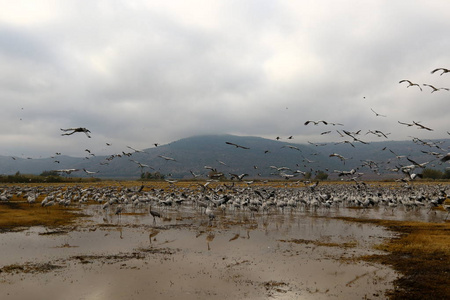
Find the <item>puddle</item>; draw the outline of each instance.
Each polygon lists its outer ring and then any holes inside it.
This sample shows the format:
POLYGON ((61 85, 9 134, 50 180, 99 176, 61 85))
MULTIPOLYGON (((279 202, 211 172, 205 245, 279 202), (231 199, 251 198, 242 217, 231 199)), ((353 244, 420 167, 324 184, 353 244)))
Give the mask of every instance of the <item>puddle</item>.
POLYGON ((228 212, 224 215, 216 211, 216 218, 212 221, 188 204, 163 211, 164 219, 158 219, 154 222, 147 209, 127 209, 131 214, 114 215, 101 209, 100 205, 85 205, 85 212, 93 216, 71 230, 49 230, 37 227, 21 232, 2 233, 0 243, 0 286, 0 299, 149 299, 266 299, 341 299, 384 298, 384 291, 393 288, 392 282, 397 276, 394 271, 381 265, 371 264, 358 260, 358 256, 375 253, 371 247, 392 235, 380 227, 367 224, 357 224, 329 218, 337 215, 346 216, 357 216, 390 213, 380 210, 363 212, 359 210, 345 209, 311 212, 293 211, 273 212, 269 215, 258 214, 254 217, 248 212, 228 212))

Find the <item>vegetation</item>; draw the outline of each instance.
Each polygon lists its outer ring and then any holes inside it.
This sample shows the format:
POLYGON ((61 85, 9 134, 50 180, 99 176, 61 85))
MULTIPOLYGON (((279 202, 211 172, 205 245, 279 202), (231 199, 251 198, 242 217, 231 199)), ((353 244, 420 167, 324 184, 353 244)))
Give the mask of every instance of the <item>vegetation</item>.
POLYGON ((163 180, 165 179, 165 175, 164 175, 159 172, 150 173, 152 172, 144 172, 146 173, 141 173, 141 180, 163 180))
POLYGON ((378 262, 391 266, 404 275, 395 281, 396 286, 395 290, 391 291, 388 295, 390 299, 447 299, 450 294, 450 278, 448 275, 450 272, 450 246, 450 222, 440 223, 409 222, 389 220, 377 220, 361 219, 346 217, 338 217, 341 219, 352 222, 369 223, 384 226, 391 230, 399 233, 399 235, 394 237, 385 243, 377 246, 376 248, 385 252, 385 254, 379 255, 372 255, 363 257, 364 260, 378 262))
POLYGON ((315 177, 315 180, 327 180, 329 175, 326 173, 322 171, 318 171, 315 177))
POLYGON ((96 178, 67 177, 60 176, 57 172, 51 171, 44 171, 40 175, 26 174, 22 174, 19 172, 17 172, 13 175, 0 175, 0 182, 3 183, 52 183, 73 182, 93 182, 100 181, 100 179, 96 178))
POLYGON ((32 204, 21 202, 11 201, 11 202, 0 203, 0 232, 7 231, 20 227, 42 226, 55 227, 72 224, 77 217, 81 216, 83 214, 75 213, 73 208, 66 208, 57 206, 44 208, 38 203, 32 204))
POLYGON ((426 168, 427 169, 424 169, 422 173, 422 177, 425 179, 432 179, 436 180, 443 179, 450 179, 450 170, 445 170, 447 171, 443 172, 439 170, 426 168))

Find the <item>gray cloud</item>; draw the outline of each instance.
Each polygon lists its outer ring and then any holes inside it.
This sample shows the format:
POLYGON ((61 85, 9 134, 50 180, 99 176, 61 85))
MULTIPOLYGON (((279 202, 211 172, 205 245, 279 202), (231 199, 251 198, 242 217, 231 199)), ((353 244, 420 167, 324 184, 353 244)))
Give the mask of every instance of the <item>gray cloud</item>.
MULTIPOLYGON (((5 4, 0 13, 2 24, 0 31, 0 95, 3 105, 0 115, 1 155, 47 156, 56 151, 81 157, 86 146, 103 155, 121 151, 127 145, 141 148, 199 134, 224 133, 270 137, 294 135, 294 142, 339 140, 338 127, 304 126, 304 121, 321 119, 344 124, 344 129, 368 131, 376 129, 391 133, 389 139, 402 140, 415 136, 422 138, 447 138, 448 122, 447 112, 449 92, 441 91, 431 94, 430 88, 422 87, 423 91, 397 83, 402 79, 409 79, 420 84, 427 83, 440 87, 450 87, 450 75, 429 74, 436 67, 447 67, 450 38, 446 32, 450 24, 450 3, 442 1, 395 2, 379 1, 357 4, 352 1, 304 1, 300 2, 246 1, 140 2, 65 1, 58 8, 43 1, 37 10, 32 10, 23 3, 21 10, 14 4, 5 4), (93 132, 90 141, 84 136, 61 137, 59 128, 85 126, 93 132), (420 121, 436 130, 431 133, 397 124, 399 120, 405 122, 420 121), (377 118, 370 108, 386 116, 377 118), (325 130, 332 130, 331 134, 321 135, 325 130), (105 147, 107 141, 114 145, 105 147)), ((380 138, 368 135, 367 140, 376 140, 380 138)))

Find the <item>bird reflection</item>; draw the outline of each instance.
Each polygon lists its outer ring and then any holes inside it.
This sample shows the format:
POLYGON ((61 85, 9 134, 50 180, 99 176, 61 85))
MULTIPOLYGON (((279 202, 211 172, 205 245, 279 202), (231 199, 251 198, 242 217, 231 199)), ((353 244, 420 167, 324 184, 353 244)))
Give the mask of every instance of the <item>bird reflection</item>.
POLYGON ((211 250, 210 246, 210 242, 212 242, 214 240, 215 236, 216 235, 212 232, 210 232, 207 236, 206 238, 207 242, 207 246, 208 250, 211 250))
POLYGON ((160 231, 156 229, 151 229, 150 233, 149 234, 149 240, 151 245, 152 243, 152 238, 155 242, 156 241, 156 237, 155 239, 154 237, 159 234, 160 231))

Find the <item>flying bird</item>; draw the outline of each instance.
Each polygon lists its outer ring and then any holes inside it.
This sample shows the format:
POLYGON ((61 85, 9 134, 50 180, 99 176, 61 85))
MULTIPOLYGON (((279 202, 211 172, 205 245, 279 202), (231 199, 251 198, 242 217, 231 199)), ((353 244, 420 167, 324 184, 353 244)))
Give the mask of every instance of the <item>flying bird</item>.
POLYGON ((413 124, 419 127, 419 129, 424 129, 429 131, 433 131, 434 130, 430 128, 423 125, 418 122, 413 121, 413 124))
POLYGON ((307 124, 313 123, 314 125, 318 125, 319 123, 323 123, 324 125, 328 125, 328 122, 324 121, 325 120, 313 121, 309 120, 305 122, 304 125, 309 125, 307 124))
POLYGON ((148 153, 142 150, 136 149, 132 147, 128 146, 125 146, 128 148, 136 152, 141 153, 148 153))
POLYGON ((226 144, 234 146, 237 148, 247 149, 251 149, 247 147, 246 147, 233 143, 229 142, 225 142, 226 144))
POLYGON ((409 80, 403 80, 399 81, 399 83, 406 82, 410 85, 407 86, 408 89, 410 86, 418 86, 421 91, 422 91, 422 89, 419 84, 415 83, 413 83, 409 80))
POLYGON ((450 89, 448 88, 437 88, 432 85, 428 84, 423 84, 423 86, 426 86, 431 88, 432 89, 431 93, 433 93, 437 91, 443 90, 450 91, 450 89))
POLYGON ((158 157, 165 159, 167 161, 177 161, 173 158, 162 155, 158 155, 158 157))
POLYGON ((442 162, 446 162, 450 160, 450 153, 448 153, 443 157, 441 159, 442 162))
POLYGON ((235 174, 231 173, 229 173, 231 177, 231 179, 235 178, 239 180, 240 181, 242 181, 245 176, 247 176, 249 175, 245 173, 240 175, 235 174))
POLYGON ((398 121, 399 124, 405 125, 409 127, 414 126, 414 123, 407 123, 398 121))
POLYGON ((443 74, 448 73, 450 72, 450 69, 442 68, 439 68, 435 69, 432 71, 431 72, 432 75, 434 73, 441 70, 442 72, 440 75, 442 76, 443 74))
POLYGON ((299 148, 291 145, 286 145, 281 147, 282 148, 286 148, 286 147, 294 150, 301 151, 299 148))
POLYGON ((377 117, 379 116, 384 117, 388 117, 386 115, 382 115, 376 112, 371 108, 372 112, 374 112, 377 117))
POLYGON ((64 133, 60 135, 71 135, 78 132, 84 132, 88 138, 92 138, 91 137, 89 134, 90 132, 91 131, 86 128, 78 127, 80 128, 68 128, 66 129, 60 128, 60 130, 66 132, 71 131, 73 132, 68 133, 64 133))
POLYGON ((54 172, 62 173, 71 174, 72 172, 76 172, 80 170, 78 169, 61 169, 59 170, 54 170, 54 172))
POLYGON ((83 167, 83 171, 87 174, 89 175, 99 173, 99 171, 93 172, 95 171, 89 171, 84 168, 83 167))

